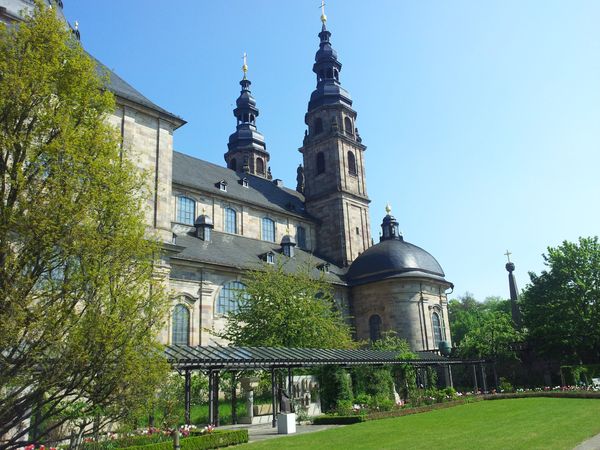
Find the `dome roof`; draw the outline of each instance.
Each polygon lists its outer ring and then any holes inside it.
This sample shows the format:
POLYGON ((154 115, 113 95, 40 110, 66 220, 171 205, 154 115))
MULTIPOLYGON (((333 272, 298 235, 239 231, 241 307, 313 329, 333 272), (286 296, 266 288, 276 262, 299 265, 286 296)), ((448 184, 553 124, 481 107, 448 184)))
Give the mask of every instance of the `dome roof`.
POLYGON ((421 248, 401 239, 386 239, 368 249, 352 263, 346 275, 348 280, 352 284, 361 284, 396 277, 414 277, 427 278, 452 284, 445 280, 445 275, 440 265, 433 256, 421 248))

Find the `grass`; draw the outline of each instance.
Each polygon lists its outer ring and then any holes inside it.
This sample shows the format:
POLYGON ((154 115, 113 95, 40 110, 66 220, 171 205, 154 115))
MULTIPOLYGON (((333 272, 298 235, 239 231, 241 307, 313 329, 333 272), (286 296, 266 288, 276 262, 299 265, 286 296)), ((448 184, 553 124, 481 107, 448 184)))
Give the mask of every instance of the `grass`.
POLYGON ((526 398, 478 402, 416 415, 372 421, 313 433, 274 439, 244 445, 240 448, 252 450, 265 449, 379 449, 478 449, 571 449, 582 441, 600 432, 600 401, 589 399, 526 398))

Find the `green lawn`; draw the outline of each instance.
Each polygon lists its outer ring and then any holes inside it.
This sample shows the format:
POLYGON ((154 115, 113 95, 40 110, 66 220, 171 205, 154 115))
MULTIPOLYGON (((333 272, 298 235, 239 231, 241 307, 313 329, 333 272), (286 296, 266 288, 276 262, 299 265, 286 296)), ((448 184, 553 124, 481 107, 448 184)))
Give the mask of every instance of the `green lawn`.
POLYGON ((530 398, 484 401, 410 416, 372 421, 308 434, 278 438, 241 446, 250 449, 421 449, 571 449, 582 441, 600 432, 600 400, 584 399, 530 398))

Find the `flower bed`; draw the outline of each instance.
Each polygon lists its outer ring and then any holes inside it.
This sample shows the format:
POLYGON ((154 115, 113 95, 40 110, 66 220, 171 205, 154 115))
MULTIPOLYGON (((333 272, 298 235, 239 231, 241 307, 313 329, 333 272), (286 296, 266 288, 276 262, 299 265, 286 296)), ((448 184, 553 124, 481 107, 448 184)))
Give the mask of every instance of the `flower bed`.
POLYGON ((366 420, 374 420, 422 413, 440 409, 443 409, 483 400, 483 397, 472 396, 467 398, 421 406, 412 408, 404 408, 395 410, 378 412, 373 412, 366 415, 366 420))
POLYGON ((509 399, 518 398, 542 397, 561 398, 581 398, 600 399, 600 392, 580 390, 581 391, 573 391, 565 390, 563 391, 529 391, 510 393, 504 393, 488 395, 483 396, 485 400, 509 399))
MULTIPOLYGON (((244 429, 243 430, 217 431, 198 436, 187 437, 180 440, 180 446, 181 450, 202 450, 220 448, 249 442, 248 441, 248 431, 244 429)), ((126 447, 128 450, 172 450, 174 441, 170 440, 154 444, 126 447)))

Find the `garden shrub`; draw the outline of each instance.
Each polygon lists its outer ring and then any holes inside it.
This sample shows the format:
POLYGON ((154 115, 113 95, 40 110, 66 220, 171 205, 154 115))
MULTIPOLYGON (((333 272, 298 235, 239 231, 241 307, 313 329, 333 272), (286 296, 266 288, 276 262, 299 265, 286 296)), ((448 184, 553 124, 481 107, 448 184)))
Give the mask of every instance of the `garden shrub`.
POLYGON ((126 436, 115 439, 109 439, 98 441, 84 442, 81 446, 82 450, 111 450, 119 448, 124 448, 136 446, 142 446, 168 441, 172 443, 172 438, 168 435, 161 433, 154 433, 156 434, 131 436, 126 436))
POLYGON ((381 393, 372 397, 368 405, 369 409, 374 410, 383 411, 387 411, 392 410, 395 405, 394 401, 393 401, 386 395, 381 393))
POLYGON ((505 378, 500 376, 499 381, 499 385, 498 387, 501 392, 505 392, 506 393, 515 391, 513 385, 505 378))
MULTIPOLYGON (((220 448, 232 445, 236 445, 248 442, 248 432, 245 428, 241 430, 223 431, 215 431, 211 433, 199 436, 184 438, 180 439, 180 446, 181 450, 203 450, 220 448)), ((173 439, 168 439, 170 440, 154 444, 125 447, 129 450, 172 450, 173 446, 173 439)))
POLYGON ((313 425, 325 425, 336 424, 341 425, 358 423, 363 422, 366 420, 364 415, 352 415, 348 416, 336 415, 324 415, 313 418, 313 425))
POLYGON ((366 394, 372 397, 383 395, 391 399, 394 394, 394 382, 390 368, 381 368, 366 366, 360 366, 362 367, 357 367, 352 370, 352 383, 354 395, 366 394))
POLYGON ((334 411, 338 408, 338 403, 345 400, 352 401, 353 397, 352 392, 350 378, 344 369, 334 366, 325 366, 320 369, 317 376, 319 381, 320 391, 321 407, 324 412, 334 411))
POLYGON ((336 413, 342 416, 349 415, 352 413, 353 409, 353 402, 350 400, 341 400, 337 402, 336 413))

